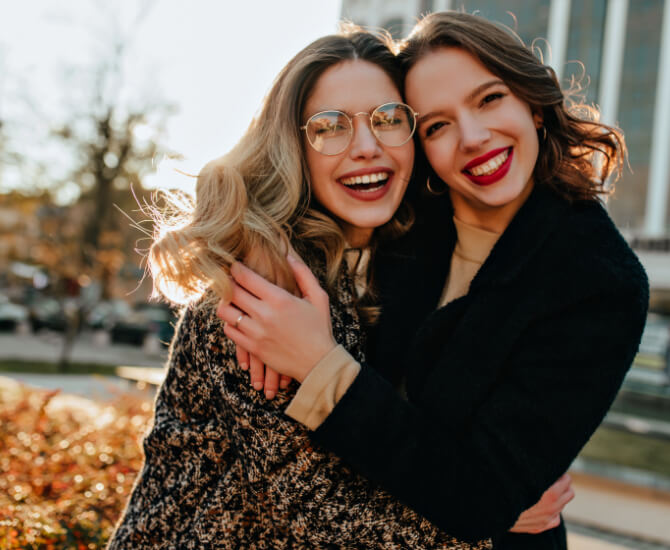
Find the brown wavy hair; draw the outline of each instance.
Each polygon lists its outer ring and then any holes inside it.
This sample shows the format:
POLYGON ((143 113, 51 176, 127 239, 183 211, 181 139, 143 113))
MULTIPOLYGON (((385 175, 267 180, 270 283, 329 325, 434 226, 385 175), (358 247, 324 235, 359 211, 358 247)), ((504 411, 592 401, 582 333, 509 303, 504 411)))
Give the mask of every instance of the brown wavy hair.
POLYGON ((405 74, 423 57, 438 48, 451 47, 462 49, 475 57, 492 73, 504 81, 514 95, 528 104, 533 112, 542 115, 543 127, 538 132, 540 148, 533 175, 536 183, 552 187, 568 200, 594 200, 613 191, 612 183, 620 176, 626 154, 626 147, 622 132, 616 128, 600 123, 597 109, 578 102, 581 87, 575 82, 568 91, 562 91, 554 70, 542 62, 511 29, 467 13, 446 11, 430 14, 422 18, 401 45, 399 55, 405 74))
MULTIPOLYGON (((156 223, 155 238, 149 252, 149 265, 154 281, 155 292, 175 303, 188 304, 206 295, 205 305, 228 295, 230 290, 229 266, 236 260, 242 260, 270 280, 294 291, 294 281, 285 256, 289 242, 310 244, 325 257, 328 284, 333 291, 343 259, 345 242, 341 229, 328 212, 311 199, 309 174, 300 127, 305 105, 317 81, 328 68, 345 61, 358 59, 369 62, 382 69, 401 90, 403 78, 391 39, 388 35, 370 33, 348 23, 337 34, 320 38, 299 52, 280 72, 263 102, 262 109, 238 143, 229 153, 208 163, 197 176, 195 200, 173 194, 166 194, 167 208, 152 213, 156 223)), ((411 208, 404 202, 393 218, 375 232, 374 239, 396 236, 408 230, 414 217, 411 208)), ((366 294, 360 299, 361 311, 365 313, 366 294)))

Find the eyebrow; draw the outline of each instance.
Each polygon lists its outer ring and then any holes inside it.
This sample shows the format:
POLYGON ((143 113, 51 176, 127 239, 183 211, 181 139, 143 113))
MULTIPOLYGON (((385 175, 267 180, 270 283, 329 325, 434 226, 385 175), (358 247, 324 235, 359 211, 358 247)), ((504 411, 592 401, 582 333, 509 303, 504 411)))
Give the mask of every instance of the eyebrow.
MULTIPOLYGON (((496 79, 494 80, 488 81, 476 87, 473 91, 469 93, 465 100, 466 102, 470 102, 484 91, 494 86, 499 85, 506 85, 501 79, 496 79)), ((419 116, 417 120, 417 126, 424 122, 426 120, 442 112, 441 110, 436 110, 428 113, 424 115, 419 116)))

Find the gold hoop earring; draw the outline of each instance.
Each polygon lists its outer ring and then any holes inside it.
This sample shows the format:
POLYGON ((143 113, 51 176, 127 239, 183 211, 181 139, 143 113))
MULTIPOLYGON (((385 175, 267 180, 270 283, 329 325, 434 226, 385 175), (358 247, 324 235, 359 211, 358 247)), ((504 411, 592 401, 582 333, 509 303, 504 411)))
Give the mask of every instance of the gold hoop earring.
POLYGON ((447 190, 447 186, 445 185, 444 189, 440 191, 435 191, 431 186, 431 181, 429 176, 426 181, 426 187, 431 194, 438 196, 444 194, 447 190))
POLYGON ((545 127, 544 125, 537 129, 538 133, 538 137, 539 137, 541 142, 546 142, 547 140, 547 132, 546 125, 545 127), (540 130, 542 131, 541 136, 540 134, 540 130))

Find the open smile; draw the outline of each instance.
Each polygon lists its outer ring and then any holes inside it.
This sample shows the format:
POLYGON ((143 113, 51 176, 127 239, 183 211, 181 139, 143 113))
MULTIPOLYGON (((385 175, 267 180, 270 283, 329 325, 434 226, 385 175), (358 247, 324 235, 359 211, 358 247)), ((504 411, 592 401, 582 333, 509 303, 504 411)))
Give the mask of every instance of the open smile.
POLYGON ((496 149, 469 162, 464 168, 462 172, 468 179, 477 185, 484 186, 490 185, 497 182, 505 176, 510 168, 513 156, 513 146, 496 149))
POLYGON ((393 171, 386 169, 366 169, 350 173, 337 179, 338 183, 342 185, 348 194, 360 200, 376 200, 384 196, 390 187, 390 183, 393 176, 393 171))

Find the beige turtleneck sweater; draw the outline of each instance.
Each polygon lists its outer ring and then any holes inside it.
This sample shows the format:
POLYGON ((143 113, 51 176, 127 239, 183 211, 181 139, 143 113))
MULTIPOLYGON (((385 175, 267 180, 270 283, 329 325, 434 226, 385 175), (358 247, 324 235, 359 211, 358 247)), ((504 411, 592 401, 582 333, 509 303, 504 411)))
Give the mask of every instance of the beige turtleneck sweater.
MULTIPOLYGON (((360 371, 360 364, 339 344, 321 360, 307 376, 286 410, 286 414, 314 431, 324 421, 347 390, 360 371)), ((500 234, 479 228, 454 218, 457 234, 457 240, 452 257, 449 274, 438 306, 442 307, 453 300, 467 294, 472 280, 499 238, 500 234)), ((365 249, 354 276, 357 293, 361 294, 365 288, 364 276, 369 258, 369 251, 365 249)), ((351 270, 355 265, 357 256, 349 254, 346 257, 351 270)))

